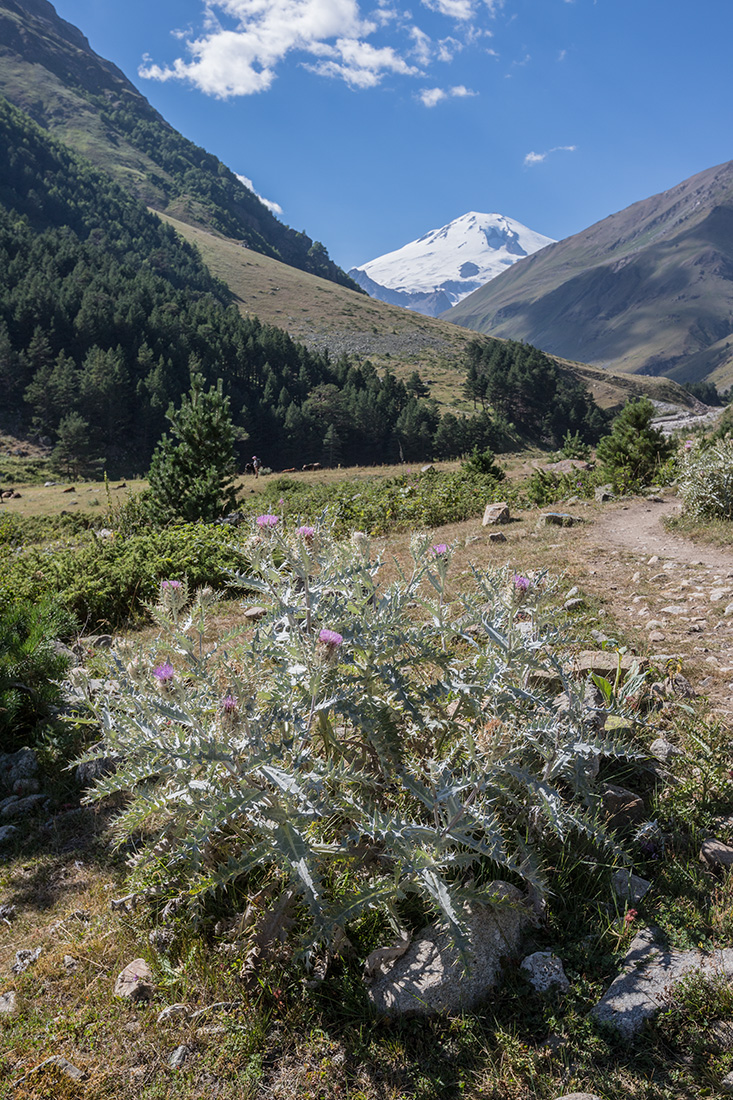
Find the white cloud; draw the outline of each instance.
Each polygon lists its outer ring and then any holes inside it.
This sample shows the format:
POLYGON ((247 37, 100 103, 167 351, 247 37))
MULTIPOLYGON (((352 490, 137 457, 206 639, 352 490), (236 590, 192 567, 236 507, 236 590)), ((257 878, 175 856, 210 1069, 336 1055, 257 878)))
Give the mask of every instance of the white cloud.
POLYGON ((198 30, 173 31, 181 52, 170 64, 160 64, 146 55, 138 71, 141 77, 162 81, 184 80, 207 94, 223 98, 268 91, 289 55, 318 75, 342 80, 354 88, 376 87, 387 75, 421 76, 433 61, 451 62, 457 53, 492 34, 486 25, 505 0, 421 0, 422 7, 453 20, 455 37, 448 36, 435 41, 417 24, 412 13, 393 0, 284 0, 202 0, 202 19, 198 30))
POLYGON ((475 15, 475 5, 473 0, 421 0, 424 6, 433 11, 457 20, 469 20, 475 15))
POLYGON ((274 214, 279 215, 283 215, 283 208, 276 202, 265 198, 257 192, 251 180, 247 177, 241 174, 235 173, 236 176, 242 184, 255 194, 260 201, 274 214))
POLYGON ((431 41, 430 37, 417 26, 412 26, 409 33, 414 43, 412 52, 420 65, 428 65, 432 57, 431 41))
POLYGON ((422 102, 424 106, 431 108, 436 106, 440 102, 450 97, 463 98, 476 96, 478 93, 467 88, 463 84, 446 89, 442 89, 437 87, 429 89, 423 89, 418 95, 418 99, 422 102))
POLYGON ((530 152, 524 157, 524 165, 531 166, 544 162, 547 157, 556 152, 563 151, 574 152, 578 147, 574 145, 560 146, 554 147, 542 153, 530 152))

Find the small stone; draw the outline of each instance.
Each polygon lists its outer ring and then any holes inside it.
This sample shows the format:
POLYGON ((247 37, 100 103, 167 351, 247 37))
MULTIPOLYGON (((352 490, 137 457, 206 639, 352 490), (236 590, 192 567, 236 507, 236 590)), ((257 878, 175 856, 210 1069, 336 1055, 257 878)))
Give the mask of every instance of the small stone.
POLYGON ((14 1083, 16 1088, 31 1076, 36 1074, 48 1067, 53 1067, 69 1079, 77 1082, 81 1082, 88 1079, 88 1073, 76 1066, 61 1055, 55 1055, 46 1059, 34 1067, 23 1077, 14 1083))
POLYGON ((552 512, 541 514, 537 524, 538 527, 547 526, 551 526, 570 527, 574 525, 578 522, 574 517, 566 513, 552 512))
POLYGON ((653 555, 647 562, 647 565, 654 565, 658 563, 660 559, 657 555, 653 555))
POLYGON ((614 499, 613 485, 609 483, 596 488, 594 494, 594 500, 599 503, 604 503, 614 499))
POLYGON ((0 754, 0 788, 4 788, 16 795, 20 796, 39 792, 38 772, 39 768, 37 756, 32 749, 25 747, 14 753, 0 754))
POLYGON ((567 599, 564 604, 564 610, 569 611, 581 609, 585 604, 584 598, 579 597, 571 599, 567 599))
POLYGON ((116 980, 114 988, 114 996, 134 1002, 148 1001, 152 1000, 154 994, 153 975, 145 959, 135 959, 121 971, 116 980))
POLYGON ((662 642, 666 640, 666 635, 658 631, 653 631, 649 636, 649 642, 662 642))
POLYGON ((637 571, 633 575, 631 579, 633 584, 637 584, 641 579, 641 573, 637 571))
POLYGON ((564 971, 563 963, 560 958, 549 951, 538 951, 526 957, 521 964, 521 968, 527 972, 529 982, 535 990, 543 993, 556 986, 564 991, 570 988, 570 983, 564 971))
POLYGON ((67 973, 72 973, 76 971, 78 967, 78 961, 74 957, 69 955, 64 955, 63 965, 67 973))
POLYGON ((227 1028, 224 1026, 215 1026, 197 1028, 195 1033, 197 1038, 209 1038, 223 1035, 227 1033, 227 1028))
POLYGON ((716 869, 728 869, 733 866, 733 847, 716 838, 708 838, 703 842, 700 853, 700 859, 710 867, 716 869))
POLYGON ((659 736, 650 746, 650 753, 658 760, 665 765, 672 756, 683 755, 682 751, 664 738, 659 736))
POLYGON ((173 1019, 183 1017, 188 1014, 189 1010, 187 1005, 181 1003, 177 1003, 165 1007, 158 1015, 157 1020, 157 1024, 165 1023, 173 1019))
POLYGON ((190 1016, 191 1022, 199 1020, 205 1016, 232 1011, 240 1006, 241 1002, 237 1001, 226 1001, 224 1002, 217 1002, 193 1012, 190 1016))
POLYGON ((482 526, 487 526, 506 523, 510 521, 510 511, 507 502, 500 502, 486 505, 482 521, 482 526))
POLYGON ((0 845, 10 840, 18 830, 15 826, 9 825, 7 826, 0 826, 0 845))
POLYGON ((10 923, 16 916, 16 905, 0 905, 0 920, 10 923))
POLYGON ((641 798, 633 792, 613 784, 606 784, 602 791, 602 800, 603 808, 607 816, 607 823, 610 829, 621 828, 629 825, 641 823, 645 818, 645 811, 644 804, 641 798))
POLYGON ((267 609, 259 606, 254 606, 244 610, 243 617, 246 621, 253 622, 258 621, 267 615, 267 609))
POLYGON ((723 612, 724 616, 729 616, 733 615, 733 602, 726 605, 723 612))
POLYGON ((0 995, 0 1016, 6 1017, 18 1014, 21 1006, 20 998, 14 989, 0 995))
POLYGON ((711 590, 709 598, 711 602, 720 602, 727 596, 730 594, 730 588, 720 588, 711 590))
POLYGON ((42 945, 33 950, 27 948, 16 951, 15 961, 14 965, 10 968, 12 973, 19 974, 23 972, 38 959, 43 950, 42 945))
POLYGON ((733 1095, 733 1072, 729 1072, 720 1082, 720 1091, 726 1094, 733 1095))
POLYGON ((612 876, 612 885, 615 893, 618 897, 635 905, 641 901, 651 887, 651 883, 643 878, 632 873, 627 869, 621 869, 612 876))
POLYGON ((488 537, 490 542, 495 543, 500 543, 508 541, 504 533, 499 531, 489 533, 488 537))
POLYGON ((733 1021, 725 1019, 711 1021, 708 1026, 705 1033, 705 1044, 707 1049, 722 1052, 733 1050, 733 1021))
POLYGON ((181 1068, 192 1051, 192 1048, 184 1044, 177 1047, 171 1055, 169 1061, 170 1067, 176 1069, 181 1068))
POLYGON ((576 597, 579 595, 580 591, 579 587, 575 584, 566 594, 566 599, 571 599, 576 597))
POLYGON ((46 796, 42 794, 32 794, 22 798, 13 798, 13 800, 5 800, 0 810, 0 814, 5 818, 12 818, 24 816, 33 812, 39 805, 47 800, 46 796))

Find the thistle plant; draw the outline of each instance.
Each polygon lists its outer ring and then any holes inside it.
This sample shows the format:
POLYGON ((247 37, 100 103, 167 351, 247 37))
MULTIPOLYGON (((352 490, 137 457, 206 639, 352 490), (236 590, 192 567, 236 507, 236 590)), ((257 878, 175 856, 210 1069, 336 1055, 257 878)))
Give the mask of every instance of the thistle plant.
POLYGON ((698 518, 729 520, 733 518, 733 441, 727 437, 705 448, 689 440, 685 441, 681 457, 680 490, 685 512, 698 518))
POLYGON ((266 881, 300 897, 308 916, 300 921, 301 945, 306 954, 318 943, 342 938, 349 922, 377 908, 399 929, 405 897, 415 893, 441 916, 460 948, 466 949, 466 906, 492 897, 488 884, 501 874, 540 897, 548 890, 541 854, 546 840, 581 833, 612 845, 599 824, 591 758, 632 751, 609 736, 585 699, 585 684, 572 680, 552 616, 544 610, 554 586, 546 575, 518 579, 511 569, 473 570, 468 592, 451 585, 450 548, 419 535, 412 538, 410 566, 392 583, 382 582, 383 562, 363 533, 339 543, 323 525, 303 526, 289 533, 284 524, 268 522, 247 543, 248 574, 232 574, 232 584, 256 595, 268 612, 256 625, 240 626, 210 645, 201 644, 212 599, 199 591, 185 608, 173 606, 168 588, 153 612, 161 630, 158 641, 146 649, 119 648, 112 656, 120 691, 92 703, 102 728, 105 754, 117 757, 118 771, 100 780, 89 799, 125 792, 128 801, 116 821, 117 838, 147 837, 137 869, 159 888, 194 898, 223 889, 250 895, 266 881), (547 671, 563 682, 565 706, 535 686, 547 671))

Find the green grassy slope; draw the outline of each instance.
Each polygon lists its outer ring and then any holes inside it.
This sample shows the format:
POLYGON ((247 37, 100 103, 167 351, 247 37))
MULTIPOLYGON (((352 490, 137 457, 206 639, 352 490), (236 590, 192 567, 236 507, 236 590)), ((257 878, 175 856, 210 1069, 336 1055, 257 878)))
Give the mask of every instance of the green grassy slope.
POLYGON ((95 53, 79 30, 60 18, 47 0, 0 0, 0 92, 61 140, 99 166, 134 195, 156 210, 168 212, 182 220, 224 232, 255 250, 352 288, 357 286, 329 258, 323 246, 280 222, 219 160, 180 135, 154 109, 118 68, 95 53))
MULTIPOLYGON (((460 327, 360 295, 242 248, 238 243, 169 217, 165 218, 192 243, 196 245, 211 272, 229 286, 243 315, 256 314, 262 321, 284 328, 292 337, 312 348, 329 348, 332 355, 355 354, 368 358, 377 366, 388 366, 402 379, 417 368, 430 386, 431 395, 443 406, 468 407, 461 395, 465 372, 464 357, 466 345, 476 334, 460 327)), ((601 406, 607 408, 622 404, 628 397, 645 393, 654 399, 688 404, 688 396, 677 384, 665 378, 631 378, 557 356, 559 363, 581 378, 601 406)))
POLYGON ((443 318, 487 334, 528 341, 549 352, 621 371, 668 375, 679 380, 700 380, 714 373, 715 380, 729 385, 733 369, 733 161, 701 173, 666 192, 639 203, 529 257, 459 303, 443 318))

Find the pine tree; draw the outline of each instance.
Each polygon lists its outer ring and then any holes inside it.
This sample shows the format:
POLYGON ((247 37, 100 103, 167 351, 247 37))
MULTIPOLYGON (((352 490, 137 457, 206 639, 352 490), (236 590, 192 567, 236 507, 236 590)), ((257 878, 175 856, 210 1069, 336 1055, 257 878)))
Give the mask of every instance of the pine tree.
POLYGON ((76 412, 72 412, 62 418, 57 429, 58 440, 52 454, 52 463, 54 467, 61 470, 70 478, 98 473, 102 463, 101 459, 92 458, 89 423, 76 412))
POLYGON ((223 395, 221 379, 205 393, 203 376, 193 374, 190 393, 184 396, 179 410, 169 409, 167 416, 173 438, 165 435, 156 448, 148 474, 154 509, 164 522, 178 517, 188 521, 211 522, 236 507, 236 494, 233 482, 236 472, 234 453, 235 433, 229 407, 229 398, 223 395))

